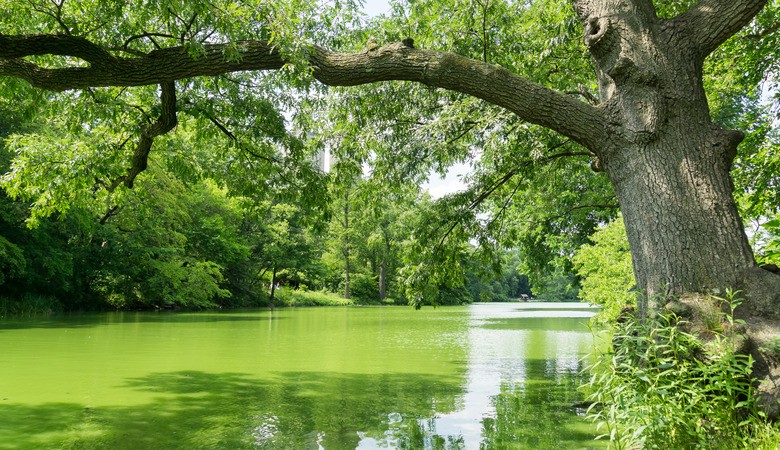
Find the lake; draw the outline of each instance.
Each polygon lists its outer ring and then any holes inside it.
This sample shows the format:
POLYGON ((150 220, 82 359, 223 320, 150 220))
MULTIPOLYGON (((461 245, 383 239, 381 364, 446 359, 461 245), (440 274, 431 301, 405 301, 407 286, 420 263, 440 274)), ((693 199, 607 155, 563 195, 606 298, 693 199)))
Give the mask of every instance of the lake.
POLYGON ((605 448, 607 443, 593 440, 595 429, 571 403, 583 399, 577 388, 588 376, 580 373, 594 342, 586 324, 593 312, 582 304, 510 303, 415 309, 407 307, 329 307, 190 313, 123 312, 0 319, 0 449, 15 448, 212 448, 327 449, 430 448, 434 449, 605 448))

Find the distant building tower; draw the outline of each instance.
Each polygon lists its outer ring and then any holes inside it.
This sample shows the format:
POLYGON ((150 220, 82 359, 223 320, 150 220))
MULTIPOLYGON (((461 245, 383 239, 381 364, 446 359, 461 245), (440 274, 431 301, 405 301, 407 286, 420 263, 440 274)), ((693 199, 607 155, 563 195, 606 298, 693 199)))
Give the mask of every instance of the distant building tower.
MULTIPOLYGON (((326 159, 328 154, 327 149, 323 147, 320 142, 319 148, 311 157, 311 163, 313 167, 317 167, 323 172, 327 172, 329 168, 326 159)), ((306 134, 307 145, 316 145, 315 140, 317 133, 313 131, 308 131, 306 134)))
POLYGON ((326 160, 325 162, 326 153, 325 149, 320 149, 317 153, 312 155, 312 165, 319 168, 322 172, 326 172, 326 160))

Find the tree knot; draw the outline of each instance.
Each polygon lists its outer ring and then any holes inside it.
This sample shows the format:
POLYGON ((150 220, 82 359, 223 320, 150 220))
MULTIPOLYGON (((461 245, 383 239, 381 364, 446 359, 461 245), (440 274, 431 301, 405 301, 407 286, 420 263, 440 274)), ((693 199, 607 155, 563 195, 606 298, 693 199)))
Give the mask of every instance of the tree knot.
POLYGON ((371 52, 375 51, 379 48, 379 44, 375 38, 369 38, 367 42, 366 41, 366 46, 365 50, 369 52, 371 52))
POLYGON ((589 48, 596 46, 606 34, 609 28, 610 23, 608 17, 591 17, 586 23, 584 29, 584 43, 589 48))

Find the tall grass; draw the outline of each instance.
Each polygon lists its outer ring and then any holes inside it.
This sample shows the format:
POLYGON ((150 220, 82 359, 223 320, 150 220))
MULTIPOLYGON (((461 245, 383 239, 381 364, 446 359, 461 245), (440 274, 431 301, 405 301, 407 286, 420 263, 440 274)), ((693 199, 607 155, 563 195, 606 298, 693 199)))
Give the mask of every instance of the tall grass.
POLYGON ((736 353, 736 340, 742 337, 734 331, 739 321, 733 318, 733 310, 741 301, 730 294, 727 300, 728 311, 718 313, 723 326, 713 329, 714 334, 706 343, 695 335, 683 331, 684 322, 672 312, 660 311, 644 322, 630 315, 624 323, 616 324, 612 338, 612 350, 599 355, 589 369, 592 375, 585 389, 590 392, 589 400, 595 402, 587 412, 615 448, 667 448, 700 449, 777 448, 780 443, 780 430, 768 422, 757 406, 754 382, 750 375, 753 361, 750 356, 736 353))
POLYGON ((62 304, 56 297, 30 294, 26 294, 18 298, 13 298, 5 296, 0 296, 0 316, 15 315, 24 315, 47 314, 54 312, 62 311, 64 308, 62 304))
POLYGON ((287 306, 340 306, 351 305, 354 303, 351 300, 343 298, 339 294, 323 291, 293 290, 285 287, 281 287, 275 291, 275 302, 280 305, 287 306))

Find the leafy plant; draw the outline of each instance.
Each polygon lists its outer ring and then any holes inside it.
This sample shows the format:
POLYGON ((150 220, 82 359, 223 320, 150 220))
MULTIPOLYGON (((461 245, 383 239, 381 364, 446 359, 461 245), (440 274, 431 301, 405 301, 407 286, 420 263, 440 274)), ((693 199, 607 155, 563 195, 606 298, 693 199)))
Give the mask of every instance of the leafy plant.
POLYGON ((608 437, 616 448, 756 448, 756 439, 769 447, 778 432, 768 425, 764 414, 757 409, 753 380, 750 376, 753 361, 751 356, 736 353, 734 325, 740 322, 733 318, 733 311, 742 301, 735 298, 736 292, 728 291, 725 301, 730 309, 721 313, 724 326, 709 344, 705 344, 696 336, 683 331, 684 321, 669 311, 657 311, 645 322, 631 315, 616 325, 612 338, 612 351, 602 353, 589 368, 592 375, 586 387, 591 394, 589 399, 603 408, 591 407, 587 413, 605 433, 599 437, 608 437))
POLYGON ((622 217, 618 216, 615 220, 597 231, 591 236, 593 243, 584 245, 578 250, 574 258, 574 264, 578 274, 582 278, 580 296, 584 301, 601 306, 601 310, 594 320, 603 323, 613 322, 624 307, 635 303, 636 295, 631 289, 635 283, 633 268, 628 241, 622 217))
POLYGON ((780 216, 761 225, 766 234, 766 238, 764 244, 757 255, 758 262, 765 264, 776 264, 780 263, 780 216))
POLYGON ((280 287, 275 293, 278 304, 286 306, 344 306, 354 304, 350 299, 345 299, 340 295, 335 293, 323 291, 311 291, 299 289, 295 290, 285 287, 280 287))
POLYGON ((720 300, 716 298, 713 299, 706 298, 698 300, 697 313, 697 318, 704 328, 707 333, 719 332, 724 330, 723 316, 724 314, 714 302, 713 300, 720 300))
POLYGON ((765 352, 771 352, 776 355, 780 355, 780 337, 775 337, 770 340, 764 344, 764 346, 759 347, 759 350, 765 352))
POLYGON ((377 277, 374 277, 368 274, 358 273, 351 274, 350 289, 350 297, 358 302, 365 303, 377 303, 379 300, 378 296, 379 288, 377 277))
POLYGON ((52 296, 26 294, 18 298, 0 296, 0 318, 9 315, 25 315, 48 314, 52 312, 61 310, 62 306, 58 299, 52 296))

